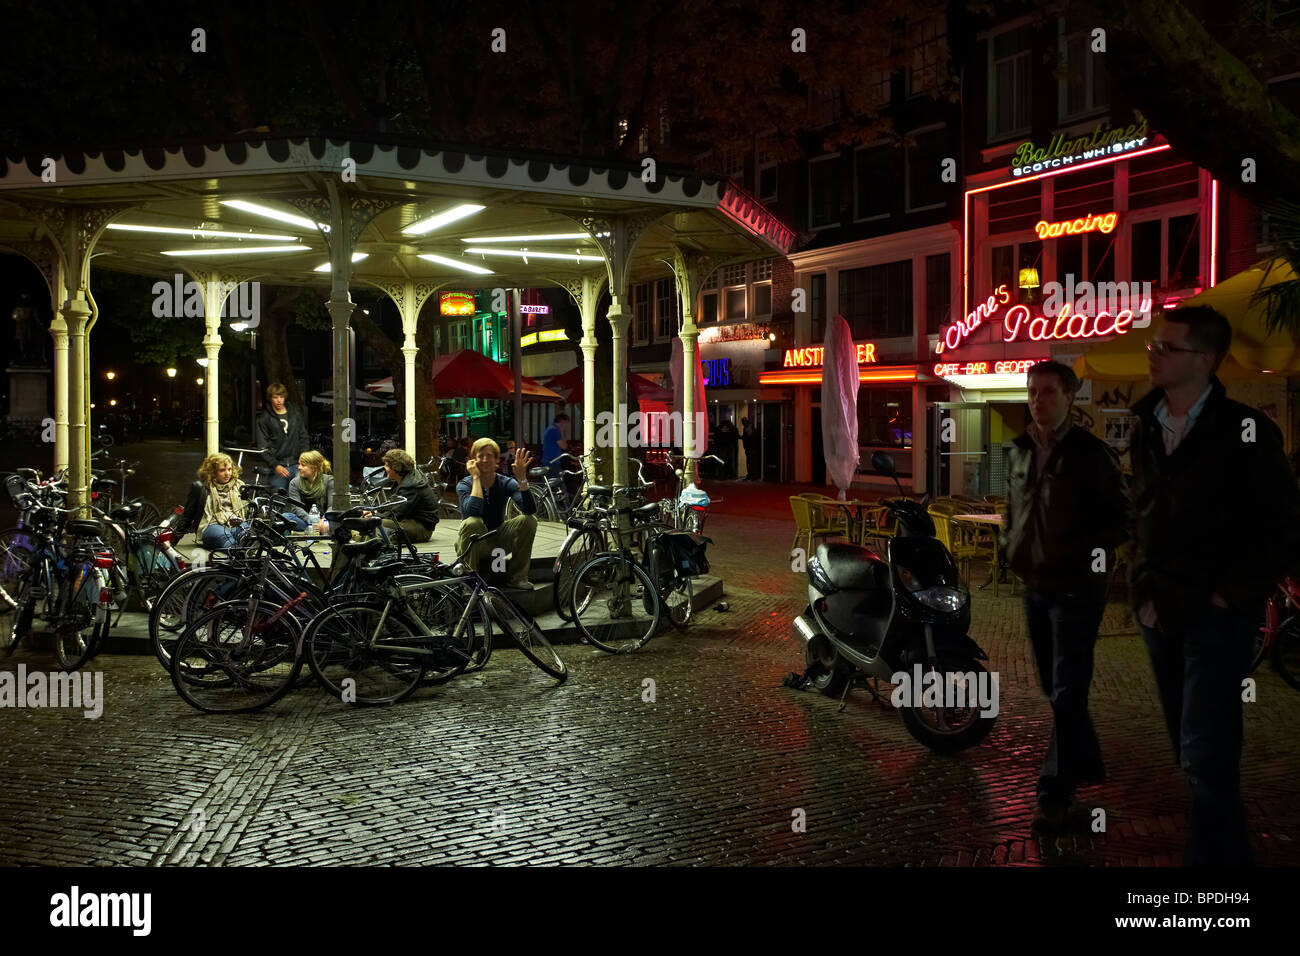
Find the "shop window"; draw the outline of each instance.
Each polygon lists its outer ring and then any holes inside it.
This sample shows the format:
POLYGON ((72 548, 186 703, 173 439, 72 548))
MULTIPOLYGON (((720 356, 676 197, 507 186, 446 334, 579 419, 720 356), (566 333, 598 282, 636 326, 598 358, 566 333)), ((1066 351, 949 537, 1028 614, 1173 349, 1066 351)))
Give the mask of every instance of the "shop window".
POLYGON ((633 295, 634 331, 634 340, 636 345, 644 345, 650 341, 651 331, 651 313, 650 290, 648 283, 641 283, 634 286, 633 295))
POLYGON ((811 330, 811 341, 816 343, 824 341, 827 306, 826 274, 820 273, 811 276, 809 287, 811 330))
POLYGON ((834 155, 809 162, 809 221, 811 228, 815 229, 838 225, 840 221, 841 184, 840 179, 840 156, 834 155))
POLYGON ((912 276, 912 261, 909 260, 839 272, 839 310, 849 323, 855 340, 882 337, 898 337, 910 335, 913 327, 912 276))
POLYGON ((889 143, 859 148, 855 153, 855 218, 859 221, 889 216, 893 200, 891 183, 897 180, 894 166, 896 151, 889 143))
POLYGON ((1108 105, 1109 87, 1105 64, 1105 54, 1092 52, 1091 29, 1071 30, 1062 20, 1059 49, 1065 72, 1058 82, 1059 98, 1059 114, 1063 122, 1103 110, 1108 105))
POLYGON ((911 397, 910 389, 861 388, 858 394, 858 412, 859 444, 868 448, 911 449, 913 435, 911 397))
POLYGON ((949 253, 926 256, 925 266, 926 272, 925 287, 926 333, 938 333, 950 321, 951 299, 951 257, 949 253))
POLYGON ((656 300, 655 304, 656 326, 656 337, 660 340, 667 340, 676 333, 679 323, 679 313, 674 278, 658 279, 655 284, 656 300))
POLYGON ((989 42, 989 139, 997 139, 1030 132, 1030 83, 1032 34, 1028 27, 1024 26, 997 34, 989 42))
POLYGON ((909 212, 940 208, 953 193, 954 186, 941 182, 941 166, 947 152, 947 130, 943 126, 937 129, 912 134, 917 144, 906 150, 906 184, 907 208, 909 212))
POLYGON ((1180 289, 1201 285, 1199 231, 1199 215, 1192 214, 1169 218, 1168 235, 1167 281, 1170 288, 1180 289))

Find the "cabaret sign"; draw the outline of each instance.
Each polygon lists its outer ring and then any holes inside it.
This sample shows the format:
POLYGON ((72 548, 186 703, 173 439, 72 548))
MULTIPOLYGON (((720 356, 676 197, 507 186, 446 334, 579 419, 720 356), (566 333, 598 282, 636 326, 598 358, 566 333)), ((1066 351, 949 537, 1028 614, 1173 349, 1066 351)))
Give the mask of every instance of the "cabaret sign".
MULTIPOLYGON (((818 367, 824 365, 824 347, 806 347, 785 350, 783 364, 784 368, 818 367)), ((856 344, 856 356, 858 364, 877 363, 875 343, 856 344)))
POLYGON ((1118 129, 1110 128, 1109 121, 1101 121, 1091 135, 1069 138, 1062 134, 1055 136, 1046 147, 1036 147, 1032 140, 1021 143, 1014 154, 1010 171, 1016 177, 1058 169, 1142 148, 1150 139, 1146 118, 1137 123, 1118 129))
POLYGON ((1034 226, 1038 239, 1055 238, 1064 235, 1074 235, 1094 231, 1099 231, 1105 234, 1111 233, 1116 227, 1118 216, 1117 212, 1109 212, 1103 215, 1090 214, 1086 217, 1052 223, 1041 221, 1034 226))

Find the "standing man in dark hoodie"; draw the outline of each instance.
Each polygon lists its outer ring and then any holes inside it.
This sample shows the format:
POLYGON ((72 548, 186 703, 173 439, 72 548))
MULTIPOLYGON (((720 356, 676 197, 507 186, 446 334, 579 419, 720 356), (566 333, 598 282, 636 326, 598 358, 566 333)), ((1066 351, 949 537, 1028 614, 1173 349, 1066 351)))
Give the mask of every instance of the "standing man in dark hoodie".
POLYGON ((259 415, 257 425, 259 446, 269 450, 262 456, 270 471, 269 483, 271 487, 287 490, 293 476, 296 472, 299 456, 308 450, 309 439, 302 415, 297 408, 287 405, 287 389, 280 381, 269 385, 266 392, 269 405, 259 415))
POLYGON ((388 530, 399 531, 412 543, 429 542, 438 520, 438 496, 425 475, 416 466, 414 459, 402 449, 391 449, 383 455, 382 460, 386 475, 396 486, 393 492, 394 496, 404 498, 404 502, 385 517, 381 525, 388 530))
POLYGON ((1007 505, 1002 534, 1002 550, 1010 567, 1026 581, 1025 612, 1040 683, 1053 708, 1054 729, 1037 785, 1038 812, 1034 827, 1053 830, 1063 825, 1077 785, 1102 781, 1105 775, 1099 742, 1087 709, 1095 645, 1105 606, 1109 573, 1114 549, 1128 537, 1130 509, 1117 456, 1103 441, 1070 421, 1070 410, 1080 382, 1068 365, 1048 360, 1030 367, 1027 378, 1031 422, 1026 432, 1015 439, 1009 460, 1007 505))
POLYGON ((1296 564, 1300 546, 1300 489, 1285 457, 1280 429, 1260 411, 1229 399, 1215 373, 1229 349, 1232 331, 1225 317, 1209 307, 1193 306, 1171 311, 1148 345, 1152 390, 1132 407, 1138 419, 1131 445, 1137 548, 1132 578, 1134 604, 1148 648, 1175 756, 1188 777, 1191 801, 1186 865, 1249 865, 1252 861, 1240 788, 1240 762, 1243 733, 1242 694, 1261 608, 1275 583, 1296 564))

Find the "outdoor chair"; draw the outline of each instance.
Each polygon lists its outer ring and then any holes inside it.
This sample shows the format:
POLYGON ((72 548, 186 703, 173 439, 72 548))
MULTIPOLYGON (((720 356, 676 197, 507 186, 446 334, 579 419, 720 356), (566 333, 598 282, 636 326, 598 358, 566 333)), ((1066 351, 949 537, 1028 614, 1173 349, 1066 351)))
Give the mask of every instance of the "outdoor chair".
POLYGON ((976 544, 975 537, 967 533, 952 520, 952 515, 958 513, 959 503, 941 499, 930 506, 927 510, 935 526, 937 539, 950 551, 958 567, 959 578, 969 583, 971 563, 977 556, 981 556, 986 552, 976 544))
POLYGON ((813 538, 839 535, 848 536, 848 518, 842 514, 834 516, 828 514, 825 503, 834 501, 818 495, 796 495, 789 498, 796 525, 796 531, 792 545, 792 551, 797 547, 800 537, 807 535, 808 541, 806 553, 811 554, 813 550, 813 538), (826 501, 815 500, 819 498, 826 501))

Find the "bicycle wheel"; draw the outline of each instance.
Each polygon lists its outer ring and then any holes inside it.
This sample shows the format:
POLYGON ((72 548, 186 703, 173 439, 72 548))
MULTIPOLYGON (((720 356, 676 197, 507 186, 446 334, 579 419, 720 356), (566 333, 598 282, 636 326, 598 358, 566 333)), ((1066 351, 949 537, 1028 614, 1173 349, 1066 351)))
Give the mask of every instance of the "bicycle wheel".
POLYGON ((671 588, 662 598, 665 612, 663 616, 667 618, 671 624, 679 629, 685 629, 692 620, 693 612, 693 578, 682 576, 675 579, 671 588))
POLYGON ((304 636, 305 654, 309 667, 323 686, 345 703, 364 705, 390 704, 404 699, 418 686, 425 670, 424 657, 411 651, 432 648, 439 637, 427 635, 397 607, 382 602, 359 600, 336 605, 314 618, 304 636))
POLYGON ((1274 669, 1293 689, 1300 690, 1300 615, 1292 615, 1282 626, 1276 637, 1272 651, 1271 662, 1274 669))
POLYGON ((283 696, 293 684, 303 664, 299 651, 300 628, 294 618, 265 603, 251 612, 247 601, 225 602, 199 616, 181 635, 171 655, 171 678, 178 693, 190 705, 209 714, 251 711, 263 708, 283 696))
POLYGON ((658 629, 661 610, 659 599, 649 575, 636 563, 618 554, 599 555, 588 562, 578 571, 570 601, 575 621, 586 640, 598 648, 610 653, 625 653, 641 647, 652 638, 658 629))
POLYGON ((595 555, 607 549, 604 538, 598 531, 583 531, 566 539, 558 555, 554 566, 553 605, 555 611, 563 620, 572 621, 571 597, 578 570, 595 555))
POLYGON ((71 566, 67 577, 60 578, 58 586, 60 592, 55 602, 56 613, 53 620, 46 623, 54 630, 56 654, 60 668, 69 672, 77 670, 92 658, 98 649, 100 628, 105 624, 99 608, 100 576, 92 563, 71 566))
POLYGON ((484 589, 483 598, 492 617, 502 629, 513 637, 524 655, 542 670, 560 682, 567 680, 567 667, 536 623, 495 589, 484 589))
POLYGON ((8 655, 13 653, 22 637, 29 630, 35 602, 28 593, 33 555, 33 551, 29 544, 19 542, 30 542, 30 538, 23 529, 11 529, 0 535, 0 586, 16 603, 16 608, 0 612, 0 643, 8 655))
POLYGON ((238 597, 245 586, 246 576, 241 572, 228 568, 210 566, 181 573, 165 586, 150 610, 149 625, 151 645, 162 667, 170 673, 172 651, 179 636, 189 622, 197 618, 198 613, 212 608, 216 603, 238 597))
MULTIPOLYGON (((425 625, 431 634, 444 636, 450 643, 472 589, 465 588, 465 582, 450 580, 438 587, 425 588, 403 595, 403 602, 413 618, 425 625)), ((482 669, 490 653, 490 638, 485 633, 483 624, 487 619, 486 610, 480 605, 478 612, 468 620, 464 634, 452 643, 458 653, 447 661, 445 668, 426 661, 422 683, 428 685, 442 684, 469 669, 474 663, 474 670, 482 669)), ((395 583, 405 586, 424 583, 431 579, 415 575, 402 574, 395 577, 395 583)))
POLYGON ((133 520, 135 527, 142 529, 157 528, 162 522, 162 513, 156 504, 144 497, 138 497, 132 499, 128 504, 141 504, 139 511, 133 520))

